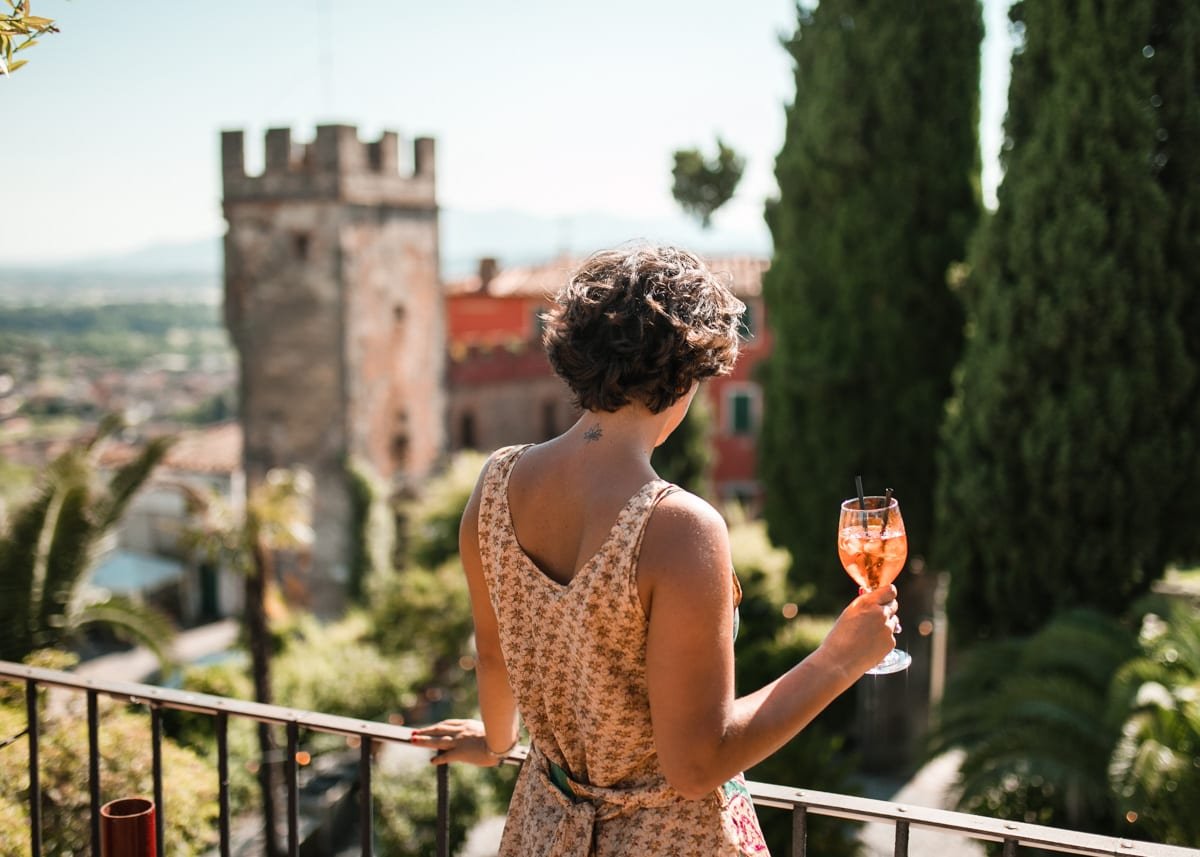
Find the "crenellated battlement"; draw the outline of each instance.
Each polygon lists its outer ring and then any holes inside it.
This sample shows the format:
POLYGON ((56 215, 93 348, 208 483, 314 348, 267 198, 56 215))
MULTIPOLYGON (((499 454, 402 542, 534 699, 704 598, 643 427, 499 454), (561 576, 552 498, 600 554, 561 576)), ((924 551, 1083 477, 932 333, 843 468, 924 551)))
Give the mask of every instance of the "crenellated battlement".
POLYGON ((398 133, 385 131, 377 142, 364 142, 359 139, 356 127, 348 125, 323 125, 317 127, 314 141, 306 143, 293 142, 290 128, 277 128, 266 131, 264 169, 260 175, 252 176, 246 174, 244 131, 236 130, 222 131, 222 171, 225 202, 294 199, 323 199, 370 205, 392 205, 413 208, 436 208, 435 185, 435 140, 426 136, 413 141, 412 172, 407 174, 400 173, 398 133))

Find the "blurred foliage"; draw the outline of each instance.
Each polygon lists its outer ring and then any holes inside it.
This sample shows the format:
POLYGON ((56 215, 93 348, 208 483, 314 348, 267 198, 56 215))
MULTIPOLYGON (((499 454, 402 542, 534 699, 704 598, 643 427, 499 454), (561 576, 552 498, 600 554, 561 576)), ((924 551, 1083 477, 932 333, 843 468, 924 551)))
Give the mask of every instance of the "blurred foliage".
POLYGON ((146 645, 164 663, 174 631, 170 621, 160 612, 133 599, 90 586, 89 577, 100 557, 114 546, 116 529, 127 507, 174 442, 169 436, 149 441, 134 458, 103 479, 97 461, 105 441, 122 427, 114 416, 103 420, 91 439, 67 449, 42 470, 32 493, 0 523, 0 659, 16 661, 39 648, 71 646, 88 626, 101 626, 120 637, 146 645))
MULTIPOLYGON (((256 773, 259 752, 254 721, 234 716, 228 720, 227 735, 230 804, 235 815, 255 805, 258 794, 256 773)), ((242 700, 253 700, 253 687, 248 670, 248 658, 236 654, 218 663, 185 667, 180 677, 180 686, 187 691, 242 700)), ((218 760, 214 718, 208 715, 170 709, 163 712, 164 733, 205 760, 211 772, 217 770, 218 760)))
POLYGON ((798 607, 811 599, 812 586, 801 587, 790 597, 787 575, 791 565, 791 556, 785 549, 774 546, 770 541, 763 521, 750 519, 740 505, 733 503, 727 505, 722 512, 728 527, 732 561, 742 592, 739 615, 738 651, 764 643, 769 646, 788 622, 783 613, 784 605, 790 602, 798 607))
POLYGON ((19 375, 73 357, 93 358, 117 368, 134 369, 165 354, 184 354, 193 365, 202 357, 213 355, 228 356, 231 350, 218 305, 198 303, 164 303, 145 302, 90 305, 49 305, 5 306, 0 318, 0 367, 19 375))
POLYGON ((395 519, 390 507, 388 487, 367 461, 353 456, 346 466, 347 485, 351 508, 350 521, 348 594, 353 601, 362 601, 366 593, 367 582, 374 578, 389 575, 393 570, 393 558, 396 547, 395 519))
POLYGON ((958 787, 958 809, 982 815, 1191 847, 1200 846, 1200 825, 1195 810, 1200 803, 1200 616, 1189 602, 1155 600, 1135 606, 1133 614, 1144 613, 1138 638, 1123 624, 1091 609, 1062 612, 1033 636, 980 643, 971 649, 948 685, 930 747, 935 754, 957 746, 965 751, 958 787))
POLYGON ((37 473, 36 468, 11 461, 0 455, 0 528, 5 528, 9 505, 19 503, 26 499, 35 485, 37 473))
POLYGON ((954 572, 949 604, 952 626, 963 641, 1032 633, 1060 610, 1086 605, 1116 616, 1163 574, 1167 563, 1200 554, 1200 528, 1186 523, 1199 520, 1200 412, 1200 211, 1194 202, 1200 195, 1200 4, 1163 0, 1076 2, 1047 0, 1015 4, 1011 12, 1024 37, 1014 58, 999 206, 977 235, 963 292, 970 331, 945 424, 937 504, 936 564, 954 572))
MULTIPOLYGON (((437 819, 435 773, 432 765, 414 771, 397 765, 392 771, 383 766, 372 782, 372 793, 376 806, 375 833, 377 853, 397 857, 423 857, 435 853, 435 836, 437 819)), ((449 840, 451 853, 457 853, 469 831, 482 817, 504 813, 507 803, 506 794, 516 773, 516 768, 477 768, 467 765, 451 765, 449 773, 450 787, 449 840)))
POLYGON ((1105 716, 1110 684, 1118 669, 1136 653, 1133 632, 1111 619, 1090 609, 1062 613, 1030 638, 995 641, 973 647, 948 685, 932 740, 933 753, 960 746, 966 753, 960 772, 958 810, 987 816, 1115 835, 1127 832, 1118 828, 1107 775, 1108 764, 1120 730, 1120 721, 1105 716))
POLYGON ((697 149, 676 150, 674 157, 672 194, 676 201, 686 213, 698 219, 704 229, 710 228, 713 214, 733 197, 744 171, 745 160, 718 137, 716 156, 710 161, 697 149))
POLYGON ((32 15, 30 0, 6 0, 11 11, 0 15, 0 74, 7 76, 26 64, 27 60, 23 58, 15 58, 16 53, 37 45, 37 38, 44 34, 60 32, 53 19, 32 15))
POLYGON ((762 288, 774 344, 762 370, 764 414, 758 457, 771 539, 791 550, 796 562, 792 580, 816 583, 816 603, 829 611, 842 605, 847 582, 832 549, 838 502, 854 493, 854 476, 861 473, 871 494, 893 486, 902 505, 912 556, 923 554, 930 538, 934 488, 934 450, 962 339, 962 309, 948 285, 947 271, 966 256, 968 238, 979 216, 977 132, 982 21, 978 0, 937 0, 921 4, 919 15, 910 4, 823 0, 819 5, 799 4, 799 27, 786 46, 794 61, 796 97, 787 110, 786 136, 775 166, 780 195, 766 210, 776 250, 762 288))
POLYGON ((372 514, 371 523, 361 529, 362 538, 375 558, 364 584, 371 628, 370 641, 389 655, 416 651, 429 669, 420 692, 425 719, 447 716, 471 716, 476 708, 472 636, 473 624, 465 576, 458 558, 458 531, 461 518, 487 456, 473 451, 463 451, 451 458, 444 469, 427 482, 417 497, 403 504, 400 512, 404 565, 396 571, 385 558, 395 552, 395 532, 377 500, 367 500, 367 490, 362 491, 362 514, 372 514))
POLYGON ((1125 719, 1108 769, 1119 815, 1135 825, 1135 830, 1156 842, 1200 848, 1200 707, 1200 614, 1189 603, 1180 601, 1165 607, 1164 614, 1148 613, 1144 618, 1139 641, 1142 654, 1119 669, 1109 694, 1112 713, 1125 719))
MULTIPOLYGON (((76 696, 67 707, 46 704, 46 690, 41 690, 40 699, 39 769, 42 800, 43 855, 63 857, 88 853, 90 846, 90 798, 88 778, 88 738, 83 695, 76 696)), ((163 767, 172 774, 163 780, 164 802, 170 809, 164 816, 166 853, 188 857, 203 854, 216 844, 217 782, 208 763, 168 738, 162 742, 163 767)), ((118 798, 153 795, 150 716, 144 709, 123 706, 105 697, 99 697, 102 803, 118 798)), ((0 853, 17 857, 30 855, 29 830, 28 741, 18 740, 0 750, 0 853)), ((0 738, 18 735, 26 726, 25 698, 16 684, 5 684, 0 695, 0 738)), ((66 669, 75 659, 60 652, 38 652, 25 661, 41 668, 66 669)))
POLYGON ((285 647, 272 661, 273 695, 294 707, 367 720, 387 720, 389 715, 410 707, 416 702, 414 690, 426 680, 429 668, 422 653, 415 646, 397 653, 385 654, 370 642, 371 626, 363 614, 354 614, 336 623, 324 624, 309 615, 299 615, 284 635, 285 647))
POLYGON ((405 652, 418 652, 427 668, 428 699, 434 710, 448 716, 466 716, 475 711, 477 703, 472 642, 473 622, 465 575, 456 557, 434 570, 417 567, 375 578, 370 587, 371 640, 382 652, 393 655, 405 652))
POLYGON ((450 460, 446 468, 423 487, 418 498, 404 505, 401 516, 404 522, 404 554, 408 564, 424 568, 437 568, 458 555, 458 533, 461 517, 487 458, 483 453, 466 450, 455 454, 450 460))
POLYGON ((702 384, 679 427, 652 453, 652 465, 660 477, 697 495, 711 500, 714 495, 712 477, 714 462, 713 440, 715 435, 713 409, 708 400, 707 390, 702 384))

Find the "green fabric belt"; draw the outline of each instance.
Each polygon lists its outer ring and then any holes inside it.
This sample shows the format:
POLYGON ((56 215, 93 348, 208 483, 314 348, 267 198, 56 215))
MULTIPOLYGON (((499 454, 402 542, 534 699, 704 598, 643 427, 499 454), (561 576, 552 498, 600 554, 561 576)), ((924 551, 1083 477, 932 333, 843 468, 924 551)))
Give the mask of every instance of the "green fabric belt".
POLYGON ((578 799, 571 785, 570 779, 567 773, 563 768, 547 758, 549 770, 549 775, 552 782, 566 797, 573 801, 578 799))

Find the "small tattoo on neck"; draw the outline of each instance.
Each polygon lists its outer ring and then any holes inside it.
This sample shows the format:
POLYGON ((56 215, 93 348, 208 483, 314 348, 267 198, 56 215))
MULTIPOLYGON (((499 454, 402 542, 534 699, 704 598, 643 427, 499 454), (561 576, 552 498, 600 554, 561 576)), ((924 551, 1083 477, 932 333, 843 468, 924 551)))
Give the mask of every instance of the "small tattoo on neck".
POLYGON ((602 435, 602 430, 599 424, 595 424, 589 428, 584 433, 584 439, 588 442, 594 442, 599 440, 602 435))

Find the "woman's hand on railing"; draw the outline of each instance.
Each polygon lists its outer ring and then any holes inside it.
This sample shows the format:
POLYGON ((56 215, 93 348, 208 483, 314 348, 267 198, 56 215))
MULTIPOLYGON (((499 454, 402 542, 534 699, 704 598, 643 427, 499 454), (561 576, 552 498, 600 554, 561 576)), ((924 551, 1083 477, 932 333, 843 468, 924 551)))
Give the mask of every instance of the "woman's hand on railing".
POLYGON ((504 758, 490 752, 486 742, 485 726, 480 720, 466 719, 449 719, 424 727, 412 730, 411 741, 414 746, 435 750, 431 763, 435 765, 459 762, 485 767, 497 766, 504 758))

